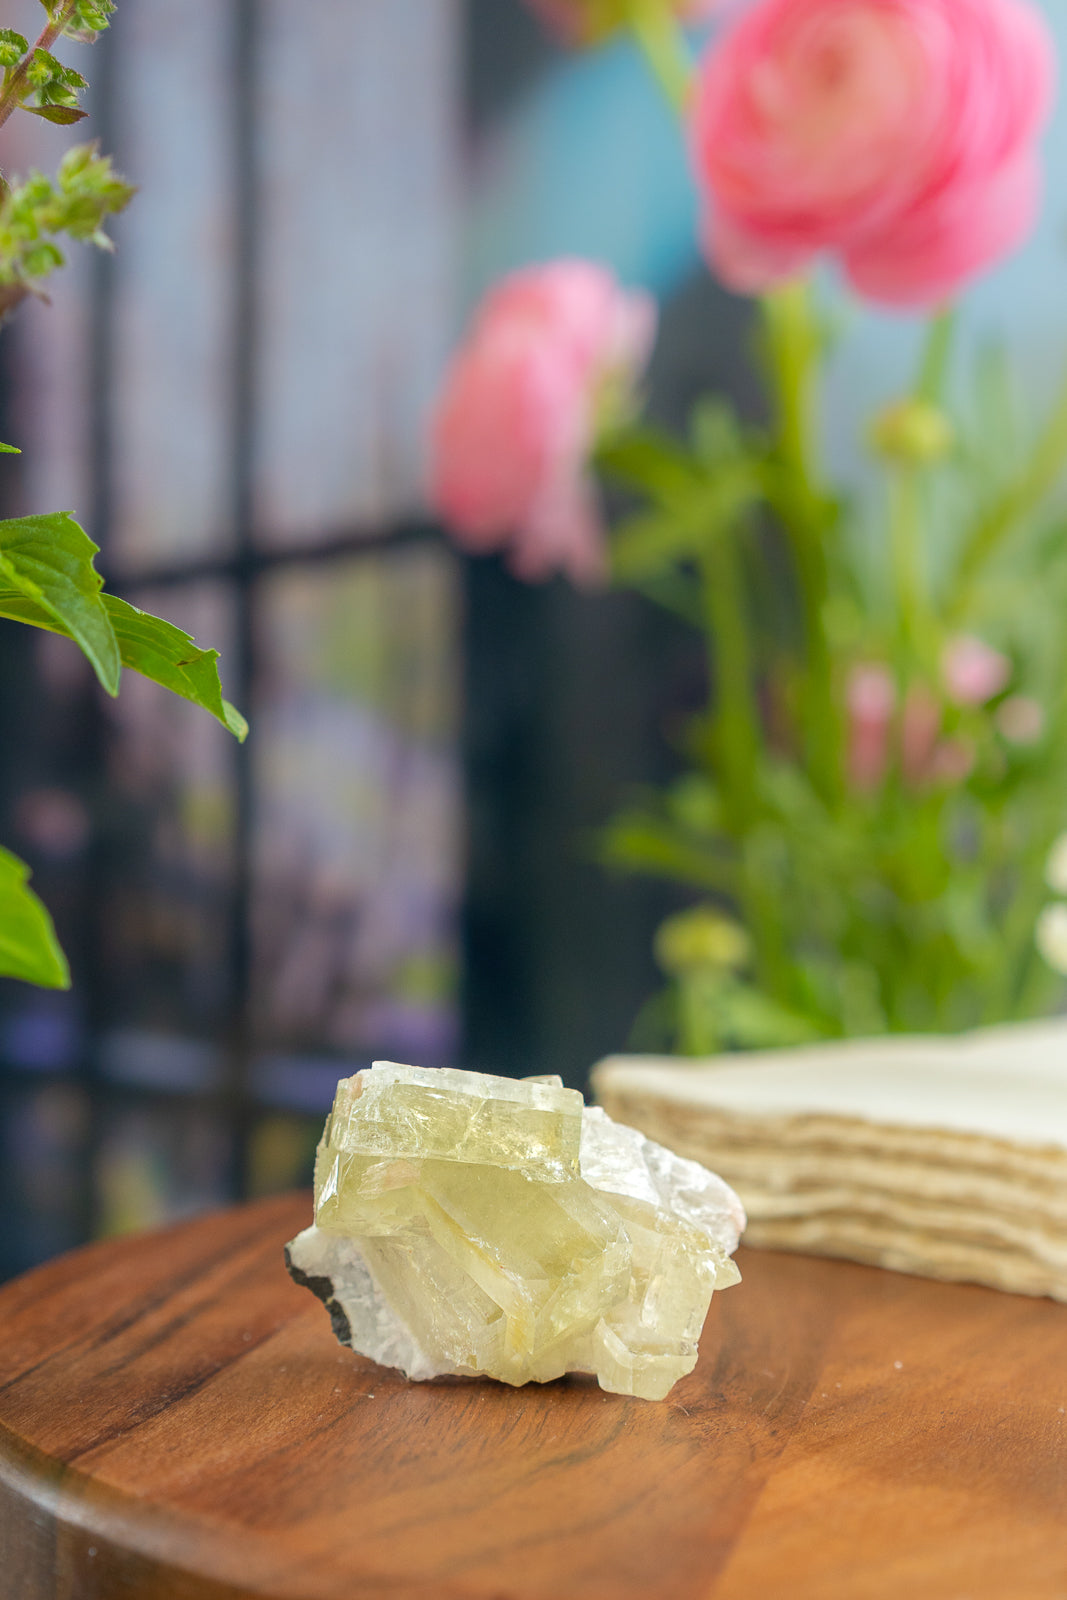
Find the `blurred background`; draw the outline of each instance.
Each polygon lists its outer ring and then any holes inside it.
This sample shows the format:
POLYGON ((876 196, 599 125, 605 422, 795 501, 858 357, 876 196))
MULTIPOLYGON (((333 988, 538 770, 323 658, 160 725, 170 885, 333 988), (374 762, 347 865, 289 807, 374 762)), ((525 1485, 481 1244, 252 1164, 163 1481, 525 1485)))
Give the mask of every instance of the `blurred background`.
MULTIPOLYGON (((649 382, 652 415, 674 423, 709 385, 753 407, 746 304, 714 286, 696 255, 693 199, 676 124, 626 42, 586 55, 563 55, 516 0, 121 0, 114 27, 88 57, 94 135, 141 192, 114 228, 115 256, 82 254, 54 284, 51 306, 26 304, 0 339, 0 436, 23 447, 0 474, 4 514, 72 507, 96 542, 110 587, 221 648, 223 687, 253 724, 241 748, 210 718, 129 673, 117 702, 103 699, 73 644, 0 623, 0 838, 29 862, 73 964, 74 988, 60 995, 0 981, 0 1277, 94 1236, 303 1183, 336 1079, 377 1057, 512 1073, 557 1072, 579 1087, 596 1057, 626 1047, 637 1012, 656 985, 651 933, 682 892, 605 875, 594 859, 596 830, 627 790, 671 775, 671 730, 703 694, 700 642, 631 595, 580 596, 561 582, 524 588, 497 561, 460 558, 421 510, 422 430, 446 354, 475 298, 502 270, 564 252, 593 256, 658 294, 664 323, 649 382)), ((1052 387, 1066 347, 1067 159, 1058 159, 1037 241, 969 296, 964 329, 972 344, 1010 335, 1036 395, 1052 387)), ((839 469, 858 472, 853 416, 900 389, 915 354, 911 325, 857 311, 862 324, 832 373, 828 447, 839 469)), ((4 168, 51 167, 70 136, 24 117, 4 128, 4 168)), ((33 30, 33 0, 8 0, 3 21, 33 30)))

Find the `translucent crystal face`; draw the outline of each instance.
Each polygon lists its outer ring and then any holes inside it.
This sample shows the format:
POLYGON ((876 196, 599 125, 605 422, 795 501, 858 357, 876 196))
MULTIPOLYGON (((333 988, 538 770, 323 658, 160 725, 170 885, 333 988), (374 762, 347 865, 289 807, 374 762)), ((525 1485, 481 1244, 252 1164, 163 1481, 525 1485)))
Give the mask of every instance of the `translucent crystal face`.
POLYGON ((744 1219, 735 1196, 720 1180, 583 1105, 581 1095, 551 1082, 517 1081, 464 1072, 431 1071, 383 1063, 340 1083, 316 1162, 315 1224, 289 1246, 291 1270, 314 1287, 329 1281, 331 1308, 355 1348, 422 1378, 445 1373, 485 1374, 513 1384, 546 1380, 574 1370, 595 1372, 605 1389, 659 1399, 695 1363, 697 1342, 714 1288, 738 1280, 730 1255, 744 1219))
POLYGON ((544 1082, 519 1081, 448 1069, 424 1069, 383 1062, 340 1083, 323 1141, 334 1150, 363 1155, 438 1159, 511 1168, 547 1180, 578 1176, 583 1104, 580 1092, 544 1082))

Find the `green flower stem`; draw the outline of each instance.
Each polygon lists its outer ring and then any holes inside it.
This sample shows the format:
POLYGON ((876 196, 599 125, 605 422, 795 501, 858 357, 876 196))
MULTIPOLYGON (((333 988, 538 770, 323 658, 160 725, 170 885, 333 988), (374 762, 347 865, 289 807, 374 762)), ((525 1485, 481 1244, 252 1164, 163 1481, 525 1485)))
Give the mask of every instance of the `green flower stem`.
POLYGON ((947 608, 949 621, 955 623, 965 616, 970 606, 974 587, 983 567, 997 551, 1003 539, 1037 508, 1055 486, 1067 460, 1067 385, 1066 381, 1022 474, 974 525, 964 545, 957 568, 955 587, 947 608))
POLYGON ((825 542, 827 521, 825 501, 817 486, 817 383, 819 340, 812 311, 810 289, 806 281, 795 281, 765 295, 761 303, 765 344, 775 402, 774 441, 776 464, 785 478, 773 500, 789 536, 800 589, 805 636, 806 670, 802 687, 802 716, 809 774, 823 799, 833 799, 840 787, 839 734, 824 616, 829 584, 825 542))
POLYGON ((788 987, 780 912, 766 879, 752 835, 759 822, 759 777, 761 722, 755 691, 754 670, 742 568, 735 529, 721 530, 709 543, 701 563, 709 665, 713 682, 714 708, 711 716, 715 769, 713 775, 722 798, 725 829, 740 847, 741 869, 735 891, 739 909, 752 938, 758 979, 768 994, 784 1000, 788 987))
POLYGON ((904 661, 927 673, 933 668, 936 651, 936 624, 931 610, 922 534, 920 469, 902 464, 891 471, 889 479, 889 501, 890 549, 899 633, 904 661))
POLYGON ((781 458, 792 470, 806 497, 810 492, 810 479, 815 453, 816 414, 814 384, 818 347, 817 333, 812 314, 810 285, 803 279, 789 282, 765 295, 761 302, 767 352, 775 387, 777 445, 781 458))
MULTIPOLYGON (((887 456, 889 544, 898 637, 900 645, 901 689, 905 688, 916 669, 927 676, 935 670, 939 631, 932 600, 924 539, 923 490, 924 477, 934 458, 925 458, 919 449, 908 450, 902 447, 887 456)), ((955 309, 948 305, 930 317, 909 405, 938 406, 945 388, 955 329, 955 309)))
POLYGON ((717 774, 722 789, 727 828, 736 839, 742 835, 755 810, 759 723, 753 688, 751 650, 741 567, 732 530, 722 530, 711 541, 701 563, 709 660, 712 667, 714 702, 713 727, 717 774))
POLYGON ((0 97, 0 127, 6 121, 24 97, 26 90, 28 70, 37 49, 49 50, 62 33, 76 10, 76 0, 68 0, 58 14, 48 23, 12 74, 0 97))
POLYGON ((915 397, 932 405, 938 404, 943 396, 956 328, 956 308, 950 304, 943 307, 930 318, 921 359, 915 397))
POLYGON ((627 0, 627 11, 630 28, 651 72, 671 106, 680 115, 686 107, 693 69, 692 55, 682 30, 665 0, 627 0))

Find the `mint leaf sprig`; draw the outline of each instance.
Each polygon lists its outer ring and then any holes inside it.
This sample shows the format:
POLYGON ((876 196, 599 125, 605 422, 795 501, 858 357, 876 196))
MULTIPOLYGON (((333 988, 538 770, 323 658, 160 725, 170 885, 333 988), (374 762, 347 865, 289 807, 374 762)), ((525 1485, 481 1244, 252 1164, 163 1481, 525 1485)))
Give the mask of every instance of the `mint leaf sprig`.
POLYGON ((88 81, 77 70, 65 66, 47 50, 35 47, 27 69, 27 80, 36 97, 36 103, 21 102, 23 109, 56 124, 71 124, 85 118, 88 114, 78 106, 78 93, 88 87, 88 81))
POLYGON ((41 294, 40 282, 65 262, 65 255, 55 241, 60 234, 110 251, 112 243, 102 228, 107 217, 122 210, 136 191, 115 172, 110 159, 99 154, 96 143, 75 146, 64 156, 54 179, 34 170, 27 179, 12 186, 0 202, 0 317, 28 293, 41 294))
POLYGON ((92 42, 97 34, 109 27, 109 19, 116 9, 113 0, 74 0, 73 5, 67 0, 40 0, 52 24, 62 12, 67 14, 62 26, 62 36, 81 42, 92 42))
POLYGON ((82 75, 60 63, 51 53, 52 47, 61 36, 88 42, 109 25, 108 18, 115 8, 111 0, 41 0, 49 20, 32 46, 13 29, 0 29, 0 64, 4 68, 0 88, 0 126, 19 107, 55 122, 72 123, 87 115, 78 105, 78 93, 88 85, 82 75))
MULTIPOLYGON (((9 181, 0 174, 0 320, 28 294, 42 295, 41 281, 66 262, 64 253, 56 241, 61 234, 106 249, 112 248, 103 226, 107 217, 123 209, 134 192, 92 143, 73 148, 65 156, 54 179, 33 170, 25 180, 9 181)), ((50 47, 61 37, 90 42, 106 27, 115 8, 111 0, 41 0, 49 20, 32 47, 15 29, 0 29, 0 126, 17 107, 54 123, 73 124, 86 116, 77 100, 87 85, 82 74, 58 61, 50 47)))

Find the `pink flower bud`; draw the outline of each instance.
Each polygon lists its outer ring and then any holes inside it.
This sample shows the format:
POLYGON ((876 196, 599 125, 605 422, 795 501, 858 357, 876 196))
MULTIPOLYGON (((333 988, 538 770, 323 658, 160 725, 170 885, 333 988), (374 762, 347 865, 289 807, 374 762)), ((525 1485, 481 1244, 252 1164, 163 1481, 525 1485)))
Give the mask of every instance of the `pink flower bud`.
POLYGON ((847 763, 848 781, 854 789, 865 793, 875 789, 883 782, 889 763, 891 726, 896 704, 896 693, 892 676, 885 666, 875 664, 855 667, 849 679, 846 697, 848 718, 847 763))
POLYGON ((955 785, 963 782, 974 769, 975 753, 973 744, 969 739, 954 737, 939 741, 934 750, 930 764, 930 778, 936 783, 955 785))
POLYGON ((1045 716, 1041 705, 1031 697, 1018 695, 1007 697, 996 710, 995 719, 998 730, 1011 743, 1024 746, 1035 744, 1041 739, 1045 729, 1045 716))
POLYGON ((707 208, 706 248, 723 281, 742 292, 756 292, 804 270, 822 251, 838 255, 854 288, 873 300, 907 306, 937 305, 1018 245, 1031 228, 1040 188, 1035 144, 1050 106, 1054 66, 1053 45, 1039 12, 1025 0, 755 0, 708 50, 701 65, 692 116, 692 154, 707 208))
POLYGON ((559 568, 580 584, 596 583, 605 573, 605 556, 600 512, 588 465, 602 411, 625 407, 651 350, 656 322, 655 303, 642 291, 625 292, 606 269, 581 260, 561 260, 515 273, 498 284, 484 300, 446 376, 433 418, 429 498, 464 548, 478 553, 510 546, 512 567, 523 578, 539 580, 559 568))
POLYGON ((959 636, 948 644, 942 656, 942 671, 946 689, 951 699, 959 706, 980 706, 1004 690, 1012 674, 1012 664, 1008 657, 993 649, 978 638, 971 636, 959 636))
POLYGON ((934 774, 935 755, 938 747, 942 718, 941 706, 927 685, 918 682, 907 691, 901 726, 901 769, 904 782, 911 787, 918 787, 930 781, 934 774))

